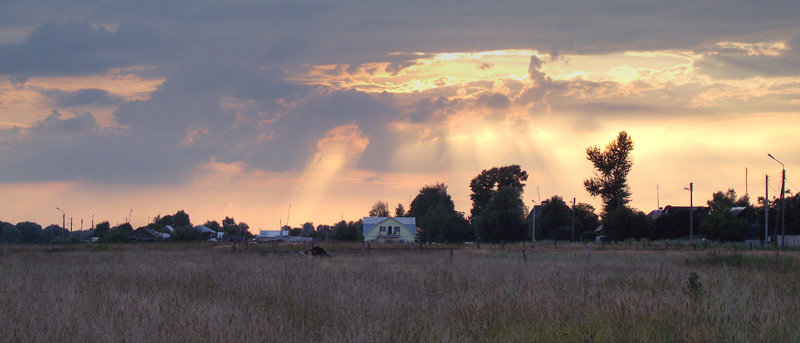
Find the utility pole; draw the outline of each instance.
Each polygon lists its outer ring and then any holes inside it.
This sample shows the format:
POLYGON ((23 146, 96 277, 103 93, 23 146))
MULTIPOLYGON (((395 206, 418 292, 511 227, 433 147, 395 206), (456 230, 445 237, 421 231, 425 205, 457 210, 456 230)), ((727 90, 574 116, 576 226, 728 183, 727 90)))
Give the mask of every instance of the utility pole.
POLYGON ((572 215, 572 241, 574 241, 575 227, 575 210, 576 198, 573 198, 572 215))
POLYGON ((292 204, 289 204, 287 214, 287 224, 285 225, 289 226, 289 219, 290 215, 291 207, 292 204))
POLYGON ((532 242, 534 243, 536 242, 535 237, 536 209, 536 200, 532 200, 534 204, 533 207, 532 214, 532 242))
POLYGON ((784 197, 785 193, 785 182, 786 178, 785 173, 785 169, 783 169, 782 172, 781 194, 780 198, 781 204, 781 225, 782 247, 784 248, 787 246, 785 232, 785 201, 784 197))
POLYGON ((768 222, 769 202, 768 196, 769 184, 768 186, 769 179, 768 175, 765 175, 765 186, 764 209, 764 246, 766 247, 768 243, 768 222))
POLYGON ((684 188, 685 190, 689 190, 690 192, 690 209, 689 213, 690 233, 690 242, 693 241, 693 211, 694 213, 693 204, 693 182, 690 182, 689 188, 684 188))
MULTIPOLYGON (((780 211, 781 209, 781 216, 780 220, 781 224, 781 234, 782 246, 784 247, 786 246, 785 227, 785 204, 784 200, 785 186, 785 166, 782 162, 777 159, 772 155, 768 153, 767 155, 772 159, 779 163, 782 167, 782 173, 781 192, 780 196, 781 206, 780 211)), ((776 234, 777 232, 777 220, 776 222, 776 234)))
POLYGON ((660 197, 659 186, 657 183, 657 209, 661 209, 660 204, 660 197))

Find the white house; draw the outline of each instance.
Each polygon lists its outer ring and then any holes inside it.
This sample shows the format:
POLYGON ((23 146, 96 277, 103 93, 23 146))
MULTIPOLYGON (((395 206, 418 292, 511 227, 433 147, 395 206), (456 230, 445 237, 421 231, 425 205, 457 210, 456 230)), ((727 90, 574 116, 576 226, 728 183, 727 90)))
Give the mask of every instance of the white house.
POLYGON ((413 243, 416 237, 416 230, 415 217, 363 217, 362 233, 364 241, 384 242, 388 243, 392 242, 413 243))

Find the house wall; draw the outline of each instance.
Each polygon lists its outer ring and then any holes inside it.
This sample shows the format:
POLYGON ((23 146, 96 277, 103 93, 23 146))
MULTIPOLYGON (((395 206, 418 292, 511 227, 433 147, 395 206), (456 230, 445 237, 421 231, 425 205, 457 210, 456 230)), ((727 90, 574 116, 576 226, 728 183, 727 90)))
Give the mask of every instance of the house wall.
POLYGON ((407 242, 413 242, 415 239, 414 235, 402 224, 396 220, 392 218, 387 218, 386 220, 382 221, 377 224, 368 232, 364 236, 364 241, 375 241, 379 239, 380 233, 380 226, 385 226, 400 227, 400 234, 398 239, 407 242))

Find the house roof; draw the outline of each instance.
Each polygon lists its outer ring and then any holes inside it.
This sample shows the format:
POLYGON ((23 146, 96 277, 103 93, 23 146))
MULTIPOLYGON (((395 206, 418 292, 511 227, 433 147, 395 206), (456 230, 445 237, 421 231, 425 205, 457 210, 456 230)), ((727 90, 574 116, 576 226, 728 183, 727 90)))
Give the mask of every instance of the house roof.
POLYGON ((745 207, 731 207, 729 210, 731 214, 732 214, 735 216, 740 216, 746 213, 747 208, 745 207))
POLYGON ((214 233, 216 233, 217 232, 203 225, 199 225, 194 228, 194 229, 201 232, 214 233))
POLYGON ((364 217, 362 227, 362 235, 366 235, 372 228, 389 220, 393 220, 400 223, 402 225, 413 235, 416 235, 416 217, 364 217))
POLYGON ((147 227, 140 227, 132 232, 128 239, 134 240, 147 241, 151 241, 157 239, 162 236, 147 227))
POLYGON ((694 212, 699 212, 707 215, 711 208, 707 206, 692 206, 694 207, 686 206, 673 206, 669 205, 664 207, 662 215, 663 214, 665 215, 673 212, 690 211, 690 208, 694 212))
POLYGON ((663 209, 657 209, 652 211, 646 216, 651 220, 655 220, 663 214, 665 210, 663 209))
POLYGON ((541 213, 541 211, 543 207, 543 205, 534 205, 529 212, 526 218, 526 220, 530 220, 533 216, 535 214, 541 213))

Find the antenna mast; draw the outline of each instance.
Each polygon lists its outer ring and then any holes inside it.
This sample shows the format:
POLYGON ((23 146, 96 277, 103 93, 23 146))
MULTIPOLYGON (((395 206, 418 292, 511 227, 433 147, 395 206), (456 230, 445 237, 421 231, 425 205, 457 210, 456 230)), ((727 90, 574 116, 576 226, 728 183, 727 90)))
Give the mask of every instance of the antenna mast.
POLYGON ((660 204, 660 197, 659 186, 657 183, 657 209, 661 209, 660 204))
POLYGON ((293 204, 290 203, 288 208, 287 215, 287 224, 285 225, 289 226, 289 218, 291 209, 291 205, 293 204))

